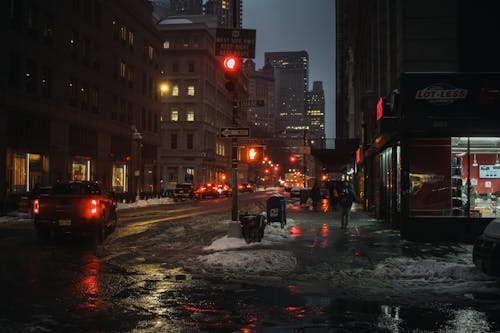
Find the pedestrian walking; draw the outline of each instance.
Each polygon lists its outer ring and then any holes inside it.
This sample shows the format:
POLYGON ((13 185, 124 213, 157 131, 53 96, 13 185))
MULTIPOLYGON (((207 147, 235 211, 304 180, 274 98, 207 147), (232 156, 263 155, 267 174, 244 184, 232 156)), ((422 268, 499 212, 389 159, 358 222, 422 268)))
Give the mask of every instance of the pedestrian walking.
POLYGON ((332 210, 333 211, 337 211, 337 207, 339 200, 339 196, 340 198, 338 187, 336 182, 332 182, 329 187, 329 204, 332 210))
POLYGON ((317 182, 315 182, 310 192, 310 195, 312 202, 313 209, 316 211, 318 210, 319 203, 321 199, 321 193, 320 188, 317 182))
POLYGON ((353 202, 356 197, 352 183, 348 182, 344 182, 340 196, 341 216, 341 228, 346 230, 353 202))

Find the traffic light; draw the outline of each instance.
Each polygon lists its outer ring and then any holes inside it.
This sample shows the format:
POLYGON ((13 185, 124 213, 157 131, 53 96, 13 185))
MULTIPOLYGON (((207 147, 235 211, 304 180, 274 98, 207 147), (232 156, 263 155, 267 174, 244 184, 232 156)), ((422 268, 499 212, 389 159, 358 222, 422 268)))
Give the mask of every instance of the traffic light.
POLYGON ((254 163, 258 161, 261 161, 263 157, 263 147, 248 147, 246 152, 247 152, 246 156, 247 158, 247 162, 252 163, 254 163))
POLYGON ((295 163, 297 159, 295 155, 291 155, 289 158, 289 160, 291 163, 295 163))
POLYGON ((231 92, 235 90, 236 86, 236 83, 238 79, 240 63, 239 62, 239 58, 238 58, 234 56, 228 56, 224 58, 223 63, 224 76, 226 80, 225 86, 227 90, 231 92))

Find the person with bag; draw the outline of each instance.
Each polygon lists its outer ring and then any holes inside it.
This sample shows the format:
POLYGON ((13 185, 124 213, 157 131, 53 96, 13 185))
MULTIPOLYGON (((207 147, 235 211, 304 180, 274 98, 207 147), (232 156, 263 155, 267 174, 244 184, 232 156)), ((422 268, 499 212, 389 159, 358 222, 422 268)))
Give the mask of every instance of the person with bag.
POLYGON ((350 215, 352 205, 356 197, 352 183, 346 181, 343 184, 342 190, 340 195, 341 217, 341 229, 346 229, 350 215))

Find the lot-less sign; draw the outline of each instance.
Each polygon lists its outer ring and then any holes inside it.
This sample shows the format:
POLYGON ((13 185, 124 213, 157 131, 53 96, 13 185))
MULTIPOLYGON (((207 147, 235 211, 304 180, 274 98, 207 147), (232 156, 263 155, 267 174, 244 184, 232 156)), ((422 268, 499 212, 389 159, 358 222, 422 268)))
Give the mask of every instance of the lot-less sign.
POLYGON ((232 55, 243 58, 255 58, 255 53, 256 29, 239 29, 217 28, 216 31, 216 43, 215 54, 218 56, 232 55))

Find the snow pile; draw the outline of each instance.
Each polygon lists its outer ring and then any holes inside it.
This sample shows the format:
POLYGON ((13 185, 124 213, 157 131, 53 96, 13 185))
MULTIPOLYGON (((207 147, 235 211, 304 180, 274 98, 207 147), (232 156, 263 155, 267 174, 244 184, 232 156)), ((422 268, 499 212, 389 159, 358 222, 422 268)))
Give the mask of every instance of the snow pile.
POLYGON ((132 203, 124 203, 118 202, 117 205, 117 210, 131 208, 145 207, 148 206, 157 205, 170 204, 174 201, 170 198, 165 197, 163 198, 154 198, 146 200, 137 200, 136 202, 132 203))
POLYGON ((294 270, 297 263, 296 259, 290 251, 270 249, 273 245, 281 244, 292 239, 290 232, 287 228, 296 224, 293 219, 288 219, 285 228, 281 228, 279 223, 273 223, 266 226, 263 238, 261 242, 246 243, 243 238, 234 238, 225 236, 216 240, 210 245, 204 248, 205 251, 214 251, 216 252, 197 257, 197 262, 206 270, 223 272, 227 274, 258 275, 269 273, 276 273, 285 274, 294 270), (260 249, 263 245, 267 249, 260 249))
POLYGON ((402 257, 396 258, 390 258, 375 266, 372 276, 382 279, 395 279, 432 280, 437 281, 450 280, 469 280, 478 278, 477 271, 473 265, 440 260, 436 258, 426 259, 418 259, 402 257))

